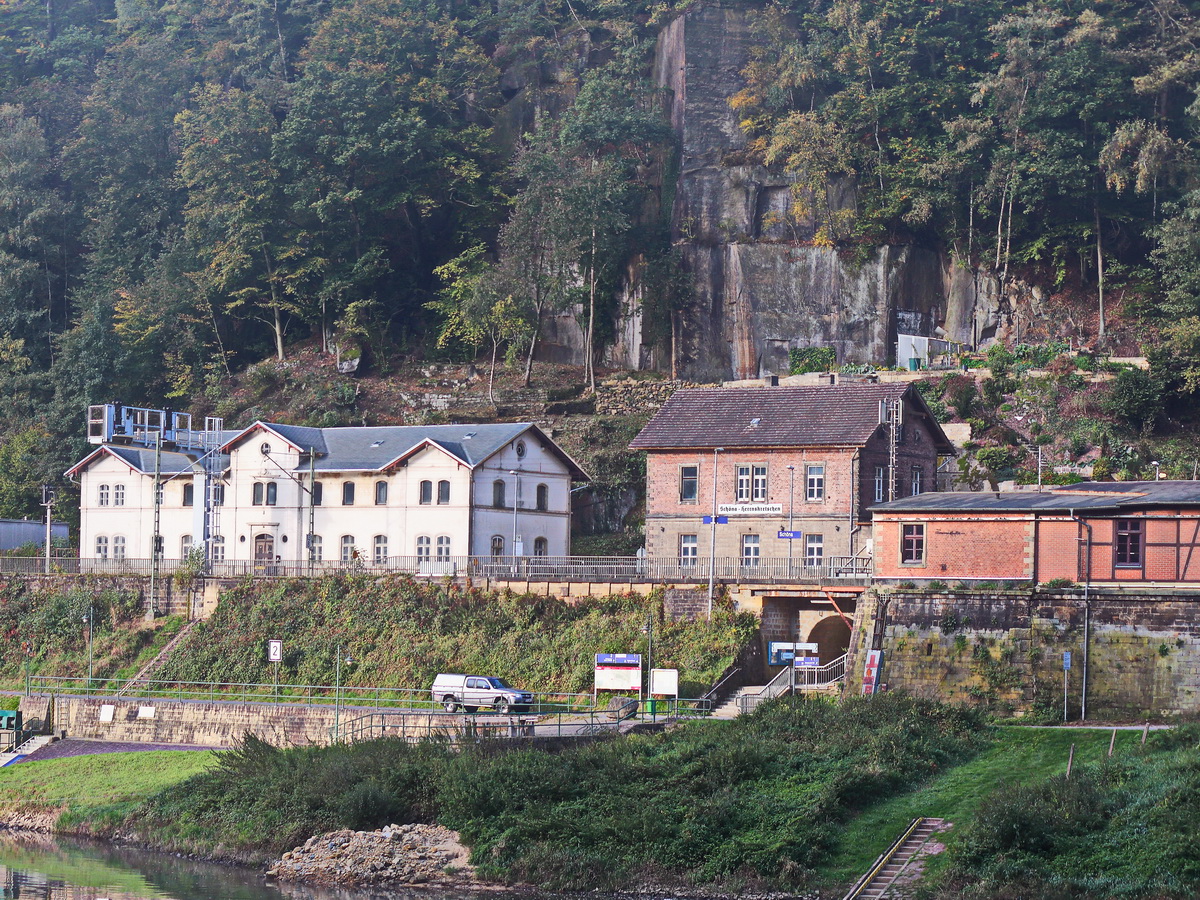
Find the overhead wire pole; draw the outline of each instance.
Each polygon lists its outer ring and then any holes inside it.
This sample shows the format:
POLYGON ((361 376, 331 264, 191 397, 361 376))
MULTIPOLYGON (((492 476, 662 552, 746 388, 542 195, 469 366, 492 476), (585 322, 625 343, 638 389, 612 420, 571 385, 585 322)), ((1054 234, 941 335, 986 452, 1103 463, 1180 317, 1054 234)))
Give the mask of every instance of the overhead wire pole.
POLYGON ((719 453, 725 449, 718 447, 714 449, 713 478, 712 483, 713 489, 710 546, 710 567, 708 589, 707 607, 708 617, 711 619, 713 609, 715 578, 716 548, 716 532, 718 505, 717 498, 718 477, 717 473, 719 453))
POLYGON ((160 531, 161 519, 161 456, 162 434, 161 426, 155 435, 155 464, 153 488, 153 528, 151 553, 152 563, 149 602, 145 617, 147 621, 152 621, 155 616, 157 597, 157 582, 159 571, 162 539, 160 531))

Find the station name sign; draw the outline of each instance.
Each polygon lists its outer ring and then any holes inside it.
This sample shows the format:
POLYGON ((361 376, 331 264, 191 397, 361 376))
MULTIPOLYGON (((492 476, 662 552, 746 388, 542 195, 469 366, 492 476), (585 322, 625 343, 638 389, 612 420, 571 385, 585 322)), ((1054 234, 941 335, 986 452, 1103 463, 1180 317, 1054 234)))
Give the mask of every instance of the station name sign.
POLYGON ((718 515, 760 516, 775 515, 783 515, 783 509, 782 504, 752 503, 750 504, 719 504, 718 509, 718 515))

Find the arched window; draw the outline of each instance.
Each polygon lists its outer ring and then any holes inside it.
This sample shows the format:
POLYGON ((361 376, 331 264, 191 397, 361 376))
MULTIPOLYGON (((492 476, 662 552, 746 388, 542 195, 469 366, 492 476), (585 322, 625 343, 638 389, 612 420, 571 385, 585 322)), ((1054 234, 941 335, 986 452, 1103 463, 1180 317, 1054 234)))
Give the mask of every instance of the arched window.
POLYGON ((272 481, 266 483, 266 505, 273 506, 277 504, 277 483, 272 481))
POLYGON ((373 560, 374 564, 379 565, 386 563, 388 555, 388 539, 386 535, 375 535, 373 541, 373 560))
POLYGON ((180 544, 180 559, 186 559, 191 551, 193 542, 192 535, 188 534, 181 535, 180 544))
POLYGON ((183 485, 182 505, 185 507, 192 507, 194 504, 194 484, 190 483, 183 485))
POLYGON ((492 504, 494 508, 503 508, 505 505, 506 486, 503 480, 497 479, 493 484, 493 499, 492 504))
POLYGON ((432 503, 432 481, 428 480, 421 480, 419 487, 419 503, 422 505, 428 505, 432 503))
POLYGON ((96 537, 95 542, 95 554, 98 559, 105 560, 109 559, 109 537, 101 535, 96 537))
POLYGON ((534 541, 534 556, 539 557, 544 557, 548 556, 548 540, 544 537, 537 537, 534 541))
POLYGON ((375 505, 386 505, 388 500, 388 483, 385 481, 379 481, 375 483, 375 505))
POLYGON ((504 537, 500 535, 496 535, 491 538, 490 547, 492 557, 500 557, 504 555, 505 544, 504 537))
POLYGON ((108 484, 99 484, 97 492, 97 505, 101 507, 107 507, 110 502, 110 489, 108 484))
POLYGON ((536 490, 536 509, 539 511, 548 511, 548 486, 545 484, 538 484, 536 490))
POLYGON ((124 560, 126 557, 126 537, 118 535, 113 537, 112 542, 112 554, 114 560, 124 560))
POLYGON ((355 486, 353 482, 344 482, 342 486, 342 505, 354 505, 355 499, 355 486))
POLYGON ((426 561, 430 558, 431 538, 423 535, 416 538, 416 548, 417 556, 419 561, 426 561))
POLYGON ((321 506, 323 502, 323 483, 319 481, 314 481, 312 488, 311 502, 313 506, 321 506))
POLYGON ((113 506, 125 506, 125 488, 123 484, 117 484, 113 486, 113 506))
POLYGON ((340 542, 340 558, 342 562, 350 562, 357 558, 357 552, 355 549, 355 538, 351 535, 342 535, 340 542))
POLYGON ((438 482, 438 488, 437 503, 440 505, 446 505, 450 503, 450 482, 447 480, 442 480, 438 482))
POLYGON ((264 505, 265 487, 262 482, 254 482, 252 489, 252 505, 259 506, 264 505))
POLYGON ((211 537, 211 557, 213 562, 223 562, 225 559, 225 539, 219 535, 211 537))
POLYGON ((323 560, 323 541, 321 536, 316 534, 310 534, 308 537, 308 547, 310 558, 315 562, 319 562, 323 560))
POLYGON ((437 553, 437 559, 440 561, 448 561, 450 557, 451 538, 447 535, 442 535, 437 537, 436 547, 437 553))

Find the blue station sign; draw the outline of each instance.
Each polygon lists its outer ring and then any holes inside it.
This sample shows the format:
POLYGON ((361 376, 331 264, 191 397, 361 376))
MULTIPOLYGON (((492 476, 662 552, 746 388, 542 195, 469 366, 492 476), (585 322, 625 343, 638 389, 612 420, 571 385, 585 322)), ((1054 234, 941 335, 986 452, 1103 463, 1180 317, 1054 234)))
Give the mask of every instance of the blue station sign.
POLYGON ((794 530, 779 529, 777 536, 780 540, 800 540, 803 536, 803 532, 794 530))

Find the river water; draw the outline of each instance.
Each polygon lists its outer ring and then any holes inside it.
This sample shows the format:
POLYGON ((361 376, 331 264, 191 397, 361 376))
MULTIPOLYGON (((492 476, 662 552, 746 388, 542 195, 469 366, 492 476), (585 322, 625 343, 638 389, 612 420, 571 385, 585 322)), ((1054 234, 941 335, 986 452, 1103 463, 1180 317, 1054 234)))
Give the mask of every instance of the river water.
POLYGON ((385 900, 390 897, 405 900, 466 900, 472 896, 469 892, 448 892, 435 889, 357 890, 277 883, 264 879, 258 871, 179 858, 172 855, 34 834, 0 831, 0 900, 212 900, 385 900))

